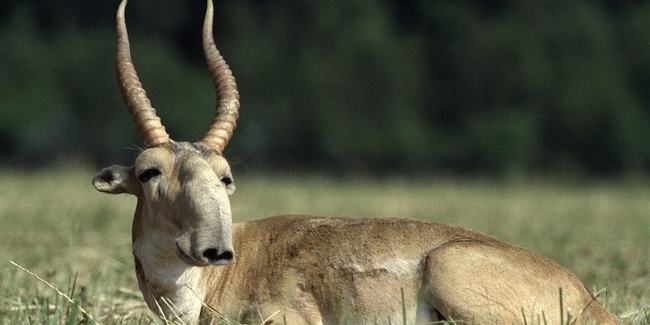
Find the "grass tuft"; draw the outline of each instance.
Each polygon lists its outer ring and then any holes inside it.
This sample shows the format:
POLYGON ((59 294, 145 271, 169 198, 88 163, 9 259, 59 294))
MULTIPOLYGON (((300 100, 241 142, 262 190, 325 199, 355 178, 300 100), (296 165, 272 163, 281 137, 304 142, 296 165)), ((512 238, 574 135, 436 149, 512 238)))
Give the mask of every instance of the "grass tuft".
MULTIPOLYGON (((80 305, 69 296, 53 285, 36 274, 32 272, 26 268, 18 264, 11 260, 10 263, 22 271, 28 274, 37 280, 56 292, 58 296, 63 298, 70 304, 77 308, 87 318, 94 323, 99 324, 91 314, 89 313, 80 305)), ((46 302, 46 306, 50 307, 50 304, 46 302)))

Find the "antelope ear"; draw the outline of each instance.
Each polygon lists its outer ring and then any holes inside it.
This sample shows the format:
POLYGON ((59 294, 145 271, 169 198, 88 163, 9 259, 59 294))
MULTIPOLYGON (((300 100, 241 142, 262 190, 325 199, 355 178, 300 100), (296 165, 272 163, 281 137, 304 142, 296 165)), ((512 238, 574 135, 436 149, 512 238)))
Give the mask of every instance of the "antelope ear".
POLYGON ((123 166, 115 165, 105 168, 98 172, 92 180, 92 183, 97 191, 113 194, 126 193, 135 194, 139 185, 135 177, 133 165, 128 167, 123 166))

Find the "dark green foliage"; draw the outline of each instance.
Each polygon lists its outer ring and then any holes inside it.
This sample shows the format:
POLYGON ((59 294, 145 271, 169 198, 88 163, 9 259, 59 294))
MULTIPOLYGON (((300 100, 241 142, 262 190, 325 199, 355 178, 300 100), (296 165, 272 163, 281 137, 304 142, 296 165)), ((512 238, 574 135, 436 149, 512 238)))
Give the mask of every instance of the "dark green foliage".
MULTIPOLYGON (((217 1, 216 40, 238 79, 242 96, 242 120, 226 155, 243 160, 248 167, 319 168, 342 171, 399 171, 445 173, 489 172, 498 176, 543 173, 612 175, 648 171, 650 160, 650 33, 649 2, 575 1, 383 1, 359 0, 351 1, 217 1)), ((5 45, 0 53, 0 163, 35 164, 78 159, 104 164, 111 158, 127 162, 134 154, 128 147, 141 144, 120 99, 113 70, 114 50, 113 16, 117 3, 72 1, 63 6, 40 0, 0 4, 0 37, 5 45)), ((200 139, 214 111, 214 97, 200 47, 200 27, 205 3, 199 2, 132 0, 128 12, 135 64, 154 104, 175 139, 200 139)))

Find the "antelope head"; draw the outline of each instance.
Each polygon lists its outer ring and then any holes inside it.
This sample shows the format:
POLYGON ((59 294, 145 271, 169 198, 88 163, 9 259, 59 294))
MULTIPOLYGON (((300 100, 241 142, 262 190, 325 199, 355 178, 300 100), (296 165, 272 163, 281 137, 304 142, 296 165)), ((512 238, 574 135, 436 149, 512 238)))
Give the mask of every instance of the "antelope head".
POLYGON ((231 211, 229 197, 235 189, 230 167, 222 153, 234 131, 240 105, 236 82, 231 71, 215 46, 212 29, 213 7, 211 0, 207 0, 207 8, 204 21, 202 42, 207 64, 211 73, 218 99, 216 114, 204 138, 198 142, 176 142, 171 139, 146 94, 132 62, 125 20, 126 0, 122 0, 117 13, 117 58, 116 67, 119 86, 124 100, 147 147, 137 157, 133 166, 111 166, 100 171, 92 180, 93 186, 99 191, 112 194, 128 193, 136 196, 138 201, 134 221, 134 246, 140 237, 155 238, 156 251, 168 258, 176 258, 190 266, 201 266, 227 264, 234 258, 231 231, 231 211))

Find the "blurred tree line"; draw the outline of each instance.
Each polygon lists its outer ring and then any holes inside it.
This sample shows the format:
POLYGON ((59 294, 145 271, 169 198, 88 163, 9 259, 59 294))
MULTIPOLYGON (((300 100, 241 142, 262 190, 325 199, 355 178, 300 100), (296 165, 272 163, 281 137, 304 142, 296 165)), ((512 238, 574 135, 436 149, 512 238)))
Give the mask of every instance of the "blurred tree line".
MULTIPOLYGON (((215 38, 238 80, 243 101, 238 131, 225 154, 250 168, 317 169, 348 172, 488 173, 498 175, 569 173, 596 175, 648 172, 650 163, 650 2, 626 0, 573 1, 361 0, 293 1, 230 0, 216 2, 215 38)), ((0 163, 27 166, 70 160, 129 163, 141 142, 121 101, 114 76, 114 16, 118 1, 0 1, 0 163)), ((177 139, 200 139, 214 112, 214 93, 202 56, 199 38, 205 1, 131 0, 127 12, 134 61, 148 93, 171 135, 177 139)))

